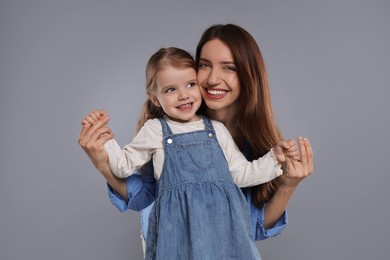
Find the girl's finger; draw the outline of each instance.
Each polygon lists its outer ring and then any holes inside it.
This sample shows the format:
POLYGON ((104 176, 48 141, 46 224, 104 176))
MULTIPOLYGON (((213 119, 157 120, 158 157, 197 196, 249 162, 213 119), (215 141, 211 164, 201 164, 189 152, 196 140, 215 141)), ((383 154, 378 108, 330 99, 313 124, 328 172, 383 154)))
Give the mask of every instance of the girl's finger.
POLYGON ((99 110, 95 110, 90 113, 90 117, 91 117, 93 118, 95 122, 99 120, 101 116, 100 113, 100 111, 99 110))
POLYGON ((97 110, 101 117, 103 117, 107 116, 107 112, 104 110, 97 110))
POLYGON ((89 115, 85 116, 85 117, 83 121, 85 121, 92 125, 94 125, 97 120, 93 119, 94 118, 90 115, 89 115))

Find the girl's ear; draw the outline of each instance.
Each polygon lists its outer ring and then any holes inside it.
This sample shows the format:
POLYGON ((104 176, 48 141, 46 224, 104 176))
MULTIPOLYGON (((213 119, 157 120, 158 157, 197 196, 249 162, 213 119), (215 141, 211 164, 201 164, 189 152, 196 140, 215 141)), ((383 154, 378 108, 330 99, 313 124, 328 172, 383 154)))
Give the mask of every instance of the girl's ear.
POLYGON ((156 96, 152 94, 147 95, 149 96, 149 98, 153 104, 157 107, 161 107, 161 105, 156 96))

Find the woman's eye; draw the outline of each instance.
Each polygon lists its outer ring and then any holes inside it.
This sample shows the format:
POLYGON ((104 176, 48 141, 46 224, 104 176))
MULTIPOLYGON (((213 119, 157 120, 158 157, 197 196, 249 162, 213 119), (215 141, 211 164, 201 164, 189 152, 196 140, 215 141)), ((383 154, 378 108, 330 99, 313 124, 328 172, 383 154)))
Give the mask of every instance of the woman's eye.
POLYGON ((204 68, 210 66, 206 63, 199 63, 199 68, 204 68))
POLYGON ((228 66, 224 68, 226 69, 224 70, 232 71, 236 71, 236 68, 232 66, 228 66))

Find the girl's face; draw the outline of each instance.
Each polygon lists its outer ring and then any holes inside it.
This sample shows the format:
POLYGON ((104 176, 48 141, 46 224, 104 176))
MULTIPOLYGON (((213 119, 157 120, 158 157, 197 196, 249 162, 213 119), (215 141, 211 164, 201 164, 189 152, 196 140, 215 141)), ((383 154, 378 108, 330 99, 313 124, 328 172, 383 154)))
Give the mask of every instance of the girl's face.
POLYGON ((156 106, 161 107, 167 115, 169 117, 173 120, 181 122, 190 122, 198 120, 199 118, 196 114, 196 112, 200 107, 202 100, 196 77, 196 71, 191 68, 179 69, 169 65, 157 73, 156 84, 157 82, 157 90, 149 96, 152 101, 156 106))
POLYGON ((231 108, 235 109, 236 107, 238 98, 240 94, 240 86, 235 64, 232 53, 229 47, 219 39, 215 39, 204 44, 200 55, 198 72, 197 77, 203 98, 208 108, 212 110, 223 110, 231 108))

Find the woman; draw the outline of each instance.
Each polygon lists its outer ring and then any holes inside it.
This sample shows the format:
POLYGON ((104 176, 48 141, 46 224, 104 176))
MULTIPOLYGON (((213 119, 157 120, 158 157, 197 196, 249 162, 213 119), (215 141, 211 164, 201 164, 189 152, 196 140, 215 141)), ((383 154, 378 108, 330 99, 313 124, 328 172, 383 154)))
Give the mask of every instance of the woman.
MULTIPOLYGON (((200 86, 204 101, 203 112, 209 117, 225 124, 238 146, 249 160, 260 157, 266 153, 282 136, 276 125, 273 114, 266 70, 258 45, 250 34, 237 25, 229 24, 212 26, 204 32, 197 47, 196 60, 198 67, 197 79, 200 86)), ((250 207, 251 215, 253 236, 255 240, 265 239, 280 233, 287 223, 287 215, 285 211, 289 200, 299 183, 307 176, 313 172, 313 154, 308 139, 299 137, 298 141, 300 152, 300 160, 287 160, 285 172, 282 176, 268 183, 255 187, 242 189, 250 207)), ((125 180, 114 177, 107 164, 107 159, 102 156, 101 150, 104 143, 114 136, 106 125, 109 119, 104 111, 100 111, 104 118, 97 124, 84 126, 80 134, 79 142, 98 170, 102 173, 109 185, 109 192, 112 202, 122 211, 129 209, 139 210, 144 208, 153 202, 155 194, 155 182, 152 173, 140 175, 133 175, 125 180)), ((143 231, 147 230, 146 225, 149 214, 147 210, 142 213, 142 221, 143 231)))

